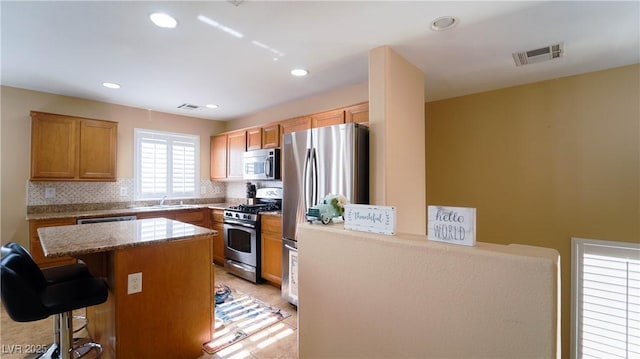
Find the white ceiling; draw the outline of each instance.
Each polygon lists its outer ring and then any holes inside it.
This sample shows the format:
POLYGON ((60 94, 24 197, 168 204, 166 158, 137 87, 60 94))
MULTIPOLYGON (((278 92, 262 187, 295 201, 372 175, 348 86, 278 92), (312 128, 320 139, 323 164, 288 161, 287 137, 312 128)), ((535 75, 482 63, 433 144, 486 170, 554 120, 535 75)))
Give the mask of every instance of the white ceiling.
POLYGON ((242 117, 266 108, 338 88, 367 81, 369 50, 386 44, 425 72, 426 100, 435 100, 621 66, 640 62, 640 1, 516 1, 512 2, 460 1, 300 1, 296 2, 244 1, 237 6, 227 1, 192 2, 104 1, 69 2, 65 1, 15 2, 1 0, 1 84, 190 116, 221 120, 242 117), (550 45, 564 41, 564 58, 520 67, 515 66, 511 53, 550 45), (173 30, 158 28, 149 21, 148 14, 162 10, 177 18, 179 25, 173 30), (447 31, 435 32, 430 29, 432 19, 446 15, 459 17, 459 26, 447 31), (197 19, 200 14, 245 35, 238 39, 197 19), (183 110, 176 107, 184 103, 202 106, 211 103, 219 104, 219 109, 183 110), (288 72, 295 67, 307 68, 311 73, 305 78, 293 78, 288 72), (283 54, 278 61, 272 60, 276 52, 254 45, 255 40, 283 54), (123 85, 118 91, 100 86, 106 80, 123 85))

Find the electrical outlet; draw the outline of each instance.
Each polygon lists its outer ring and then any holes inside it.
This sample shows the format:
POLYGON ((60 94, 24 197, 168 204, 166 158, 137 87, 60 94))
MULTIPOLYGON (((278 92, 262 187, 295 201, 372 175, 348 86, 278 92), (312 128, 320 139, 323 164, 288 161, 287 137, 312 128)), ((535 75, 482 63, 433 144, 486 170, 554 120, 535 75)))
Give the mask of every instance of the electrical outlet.
POLYGON ((128 283, 127 294, 131 294, 138 293, 142 292, 142 272, 137 272, 139 273, 133 273, 128 275, 128 283))
POLYGON ((45 190, 45 198, 48 199, 55 198, 56 194, 56 189, 53 187, 46 187, 45 190))
POLYGON ((120 187, 120 196, 122 197, 126 197, 128 194, 128 188, 126 187, 120 187))

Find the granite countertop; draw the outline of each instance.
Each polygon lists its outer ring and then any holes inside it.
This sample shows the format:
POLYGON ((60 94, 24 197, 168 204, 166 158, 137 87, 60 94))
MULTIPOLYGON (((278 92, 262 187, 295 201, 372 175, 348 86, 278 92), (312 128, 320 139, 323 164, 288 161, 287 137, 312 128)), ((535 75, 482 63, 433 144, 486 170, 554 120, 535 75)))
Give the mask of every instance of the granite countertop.
POLYGON ((208 204, 193 204, 180 206, 180 205, 160 207, 158 206, 140 206, 127 208, 111 209, 87 210, 83 210, 63 212, 31 213, 26 216, 26 220, 42 220, 46 219, 81 218, 106 217, 126 215, 133 215, 140 213, 167 211, 179 211, 183 210, 207 208, 212 209, 224 209, 232 205, 229 203, 212 203, 208 204))
POLYGON ((103 252, 130 247, 145 245, 209 235, 217 235, 218 231, 164 218, 153 218, 140 220, 50 227, 39 228, 38 232, 44 253, 46 257, 52 257, 71 256, 83 254, 103 252))

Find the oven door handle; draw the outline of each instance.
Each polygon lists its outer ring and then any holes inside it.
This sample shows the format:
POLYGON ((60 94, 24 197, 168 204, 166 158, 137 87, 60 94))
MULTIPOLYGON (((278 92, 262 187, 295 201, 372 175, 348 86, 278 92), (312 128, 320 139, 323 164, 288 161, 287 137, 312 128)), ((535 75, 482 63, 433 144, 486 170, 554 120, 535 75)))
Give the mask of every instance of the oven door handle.
POLYGON ((248 224, 243 222, 228 220, 226 220, 222 223, 236 226, 240 226, 248 228, 255 229, 255 225, 248 224))

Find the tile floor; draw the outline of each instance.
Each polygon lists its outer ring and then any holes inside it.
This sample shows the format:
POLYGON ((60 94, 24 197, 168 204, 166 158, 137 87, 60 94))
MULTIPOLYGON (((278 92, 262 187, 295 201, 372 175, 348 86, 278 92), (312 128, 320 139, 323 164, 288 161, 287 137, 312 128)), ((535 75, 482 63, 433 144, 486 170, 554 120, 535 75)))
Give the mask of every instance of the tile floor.
MULTIPOLYGON (((221 266, 215 266, 215 283, 222 283, 259 299, 272 305, 277 306, 291 313, 290 317, 271 326, 235 344, 224 349, 213 355, 204 354, 197 359, 240 359, 244 358, 255 359, 288 358, 298 358, 297 343, 297 309, 281 298, 279 289, 267 284, 254 284, 227 273, 221 266)), ((52 338, 52 322, 51 318, 29 323, 21 323, 13 322, 6 313, 3 307, 0 313, 0 358, 12 359, 25 358, 27 355, 26 350, 50 343, 52 338), (23 353, 16 353, 17 349, 21 349, 23 353)), ((79 310, 76 314, 82 314, 85 310, 79 310)))

